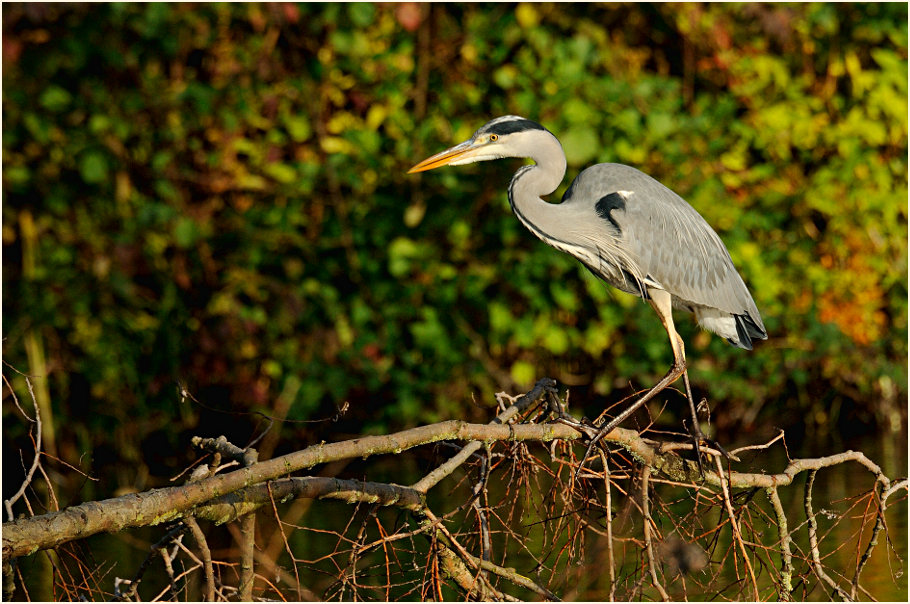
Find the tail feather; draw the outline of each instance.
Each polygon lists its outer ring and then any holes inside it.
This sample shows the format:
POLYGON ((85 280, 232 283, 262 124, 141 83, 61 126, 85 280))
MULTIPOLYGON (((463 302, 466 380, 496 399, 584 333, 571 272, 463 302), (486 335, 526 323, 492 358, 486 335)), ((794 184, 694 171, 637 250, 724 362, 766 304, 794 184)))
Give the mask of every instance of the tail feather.
POLYGON ((747 314, 734 315, 737 335, 737 340, 727 339, 731 344, 747 350, 752 350, 752 339, 767 339, 767 334, 763 326, 755 322, 752 317, 747 314))

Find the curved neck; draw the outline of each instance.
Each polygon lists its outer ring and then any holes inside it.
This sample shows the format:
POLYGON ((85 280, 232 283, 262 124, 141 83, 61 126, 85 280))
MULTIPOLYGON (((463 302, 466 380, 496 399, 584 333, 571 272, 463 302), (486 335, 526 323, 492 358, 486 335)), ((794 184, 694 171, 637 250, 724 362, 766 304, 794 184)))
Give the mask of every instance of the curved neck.
POLYGON ((546 131, 541 131, 540 136, 536 137, 525 151, 524 156, 532 159, 536 164, 524 166, 515 173, 509 186, 508 195, 510 204, 514 212, 524 225, 538 237, 549 244, 560 235, 554 231, 554 226, 562 223, 557 217, 560 213, 560 204, 552 204, 545 201, 541 197, 551 194, 561 183, 566 171, 566 159, 561 146, 556 137, 546 131))
POLYGON ((554 191, 562 181, 566 171, 566 158, 561 145, 556 137, 547 130, 536 131, 536 136, 527 140, 522 156, 532 159, 536 165, 528 166, 518 170, 514 176, 510 185, 510 190, 515 189, 516 197, 540 197, 548 195, 554 191), (523 195, 519 196, 519 190, 523 195))

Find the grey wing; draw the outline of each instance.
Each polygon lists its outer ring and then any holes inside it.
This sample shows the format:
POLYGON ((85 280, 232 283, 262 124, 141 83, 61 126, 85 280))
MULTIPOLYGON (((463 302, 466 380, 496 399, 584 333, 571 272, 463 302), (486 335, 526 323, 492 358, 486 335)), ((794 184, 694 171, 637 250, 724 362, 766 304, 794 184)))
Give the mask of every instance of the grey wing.
MULTIPOLYGON (((675 307, 695 313, 703 326, 726 337, 736 344, 749 347, 749 338, 766 338, 766 333, 756 306, 745 284, 735 268, 728 252, 720 238, 696 210, 672 191, 651 177, 631 167, 618 164, 601 164, 584 171, 577 180, 588 204, 593 198, 596 215, 602 220, 600 227, 614 236, 613 256, 620 261, 622 274, 631 274, 646 287, 655 287, 668 291, 673 297, 675 307), (718 322, 721 317, 728 323, 722 328, 718 322), (620 251, 624 258, 616 258, 620 251)), ((631 291, 620 283, 615 279, 606 279, 624 291, 631 291)))

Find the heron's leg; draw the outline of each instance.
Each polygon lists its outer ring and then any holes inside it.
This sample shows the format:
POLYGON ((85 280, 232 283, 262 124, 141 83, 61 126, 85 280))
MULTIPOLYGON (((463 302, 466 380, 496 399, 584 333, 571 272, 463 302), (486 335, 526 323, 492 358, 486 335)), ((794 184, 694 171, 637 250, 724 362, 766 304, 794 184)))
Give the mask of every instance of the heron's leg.
POLYGON ((685 367, 685 354, 684 345, 681 337, 675 331, 670 333, 671 342, 676 341, 677 347, 674 347, 674 356, 678 353, 683 360, 684 369, 682 374, 691 415, 692 427, 689 431, 693 442, 693 447, 701 476, 704 477, 704 470, 701 458, 700 443, 707 440, 701 430, 696 407, 692 393, 687 371, 685 367))
MULTIPOLYGON (((694 401, 688 376, 687 369, 684 369, 682 376, 684 381, 687 396, 689 403, 693 426, 694 435, 700 439, 704 439, 704 435, 701 431, 696 408, 694 401)), ((674 335, 671 335, 671 343, 675 338, 678 348, 679 354, 685 364, 685 351, 682 339, 676 332, 674 335)), ((675 347, 674 356, 678 353, 675 347)))
MULTIPOLYGON (((719 451, 724 457, 731 460, 738 461, 738 459, 730 454, 716 441, 705 436, 701 429, 696 407, 689 382, 687 370, 684 370, 683 375, 686 391, 689 402, 693 428, 690 433, 693 437, 694 443, 694 448, 699 457, 699 465, 701 469, 699 448, 698 445, 701 441, 709 444, 719 451)), ((684 357, 684 346, 681 337, 677 334, 679 349, 684 357)))
POLYGON ((588 446, 584 459, 587 459, 599 441, 641 407, 682 375, 685 375, 686 364, 681 339, 675 330, 672 317, 672 307, 670 294, 664 290, 652 289, 649 292, 649 303, 654 309, 668 333, 674 355, 674 363, 664 377, 645 394, 599 430, 588 446))
POLYGON ((660 317, 669 336, 674 355, 674 366, 681 369, 692 420, 692 426, 690 433, 700 474, 704 477, 704 469, 701 457, 700 443, 705 439, 700 427, 697 412, 688 377, 685 358, 685 350, 683 340, 675 330, 670 312, 664 317, 661 309, 652 304, 660 317))

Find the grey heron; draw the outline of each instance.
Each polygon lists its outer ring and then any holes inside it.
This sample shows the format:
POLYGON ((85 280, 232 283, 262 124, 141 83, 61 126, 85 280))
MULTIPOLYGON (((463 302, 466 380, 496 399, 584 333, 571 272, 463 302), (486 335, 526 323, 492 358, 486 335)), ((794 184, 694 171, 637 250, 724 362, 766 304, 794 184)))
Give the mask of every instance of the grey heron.
POLYGON ((672 308, 693 313, 700 326, 725 338, 736 347, 752 350, 752 340, 768 338, 755 303, 721 239, 700 214, 681 197, 650 176, 630 166, 604 162, 583 170, 570 185, 560 203, 549 203, 541 198, 554 192, 565 177, 567 161, 559 140, 541 124, 512 114, 494 119, 477 130, 469 140, 425 159, 409 170, 409 174, 449 165, 460 165, 504 158, 529 158, 536 163, 518 168, 508 188, 508 199, 515 215, 538 239, 576 258, 596 276, 619 290, 644 298, 656 312, 668 335, 675 360, 666 375, 638 400, 597 431, 588 449, 653 397, 683 375, 692 417, 696 452, 699 440, 703 440, 687 374, 684 344, 674 326, 672 308))

